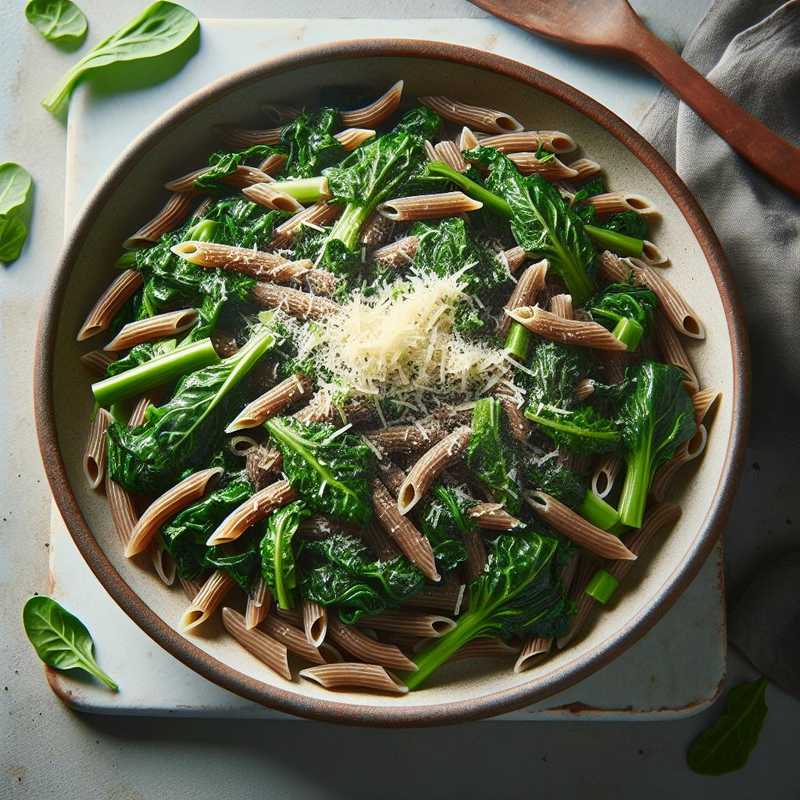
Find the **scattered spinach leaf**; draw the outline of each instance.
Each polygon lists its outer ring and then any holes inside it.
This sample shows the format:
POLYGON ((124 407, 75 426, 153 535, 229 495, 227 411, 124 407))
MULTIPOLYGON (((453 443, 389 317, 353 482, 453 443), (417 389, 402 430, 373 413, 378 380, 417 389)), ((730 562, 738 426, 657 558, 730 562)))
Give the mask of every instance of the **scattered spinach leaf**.
POLYGON ((0 164, 0 262, 7 264, 18 258, 26 241, 29 229, 32 206, 32 179, 29 173, 20 165, 10 162, 0 164))
POLYGON ((47 40, 74 46, 79 45, 85 38, 88 28, 88 23, 86 17, 77 5, 70 0, 29 0, 25 8, 25 14, 27 19, 39 32, 47 40))

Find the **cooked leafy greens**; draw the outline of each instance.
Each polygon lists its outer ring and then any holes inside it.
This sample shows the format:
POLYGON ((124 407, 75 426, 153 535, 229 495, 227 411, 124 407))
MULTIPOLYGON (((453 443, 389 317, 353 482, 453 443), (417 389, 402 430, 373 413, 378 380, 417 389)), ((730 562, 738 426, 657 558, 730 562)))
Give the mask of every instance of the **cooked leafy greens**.
POLYGON ((27 238, 31 219, 33 184, 31 176, 21 165, 10 162, 0 164, 0 263, 7 264, 16 260, 20 255, 27 238))
POLYGON ((299 115, 281 131, 281 143, 288 153, 287 161, 283 169, 283 174, 293 178, 307 178, 320 174, 323 169, 333 165, 345 157, 347 152, 339 140, 333 135, 340 126, 340 113, 332 108, 323 108, 314 112, 305 112, 299 115))
POLYGON ((279 607, 283 609, 292 609, 295 604, 294 593, 298 583, 293 542, 294 537, 301 522, 312 514, 303 501, 297 500, 274 511, 267 520, 265 532, 260 544, 261 566, 263 577, 279 607))
POLYGON ((535 407, 529 406, 524 415, 537 424, 538 428, 551 439, 556 446, 574 454, 597 454, 615 451, 620 445, 620 434, 616 422, 604 417, 591 406, 585 405, 569 411, 546 404, 541 404, 535 407))
POLYGON ((280 417, 266 421, 265 426, 271 438, 283 455, 283 470, 292 486, 313 511, 351 522, 366 524, 372 518, 370 479, 374 471, 374 454, 359 436, 349 433, 334 436, 337 432, 333 426, 322 423, 303 424, 293 419, 280 417))
POLYGON ((641 214, 635 211, 627 210, 616 214, 612 216, 601 226, 607 230, 619 233, 637 239, 645 239, 648 234, 648 227, 646 218, 641 214))
POLYGON ((586 304, 593 319, 608 329, 632 351, 637 348, 643 336, 648 334, 652 326, 654 313, 658 303, 656 295, 649 289, 629 283, 616 283, 608 285, 586 304))
POLYGON ((364 545, 354 537, 337 533, 323 540, 304 542, 300 556, 303 564, 300 592, 303 597, 326 606, 337 604, 341 621, 351 624, 366 614, 375 614, 396 606, 404 599, 420 589, 424 581, 422 574, 413 564, 400 555, 388 560, 373 560, 364 545))
POLYGON ((411 690, 419 687, 437 669, 468 642, 481 636, 557 636, 563 634, 568 626, 572 608, 559 576, 560 560, 557 556, 559 544, 556 539, 530 531, 500 535, 492 544, 484 572, 468 585, 467 612, 458 617, 455 628, 422 650, 415 658, 418 671, 410 674, 405 682, 411 690))
POLYGON ((271 155, 282 153, 280 149, 267 145, 255 145, 238 151, 217 151, 208 158, 209 169, 205 171, 194 180, 194 185, 197 189, 206 190, 212 190, 224 188, 223 179, 235 172, 239 166, 245 165, 254 160, 262 161, 271 155))
POLYGON ((590 361, 585 348, 573 347, 555 342, 541 340, 536 345, 529 366, 529 371, 523 380, 526 389, 530 409, 535 409, 544 404, 566 410, 572 408, 576 403, 575 391, 577 383, 589 373, 590 361))
POLYGON ((584 499, 587 488, 587 482, 581 475, 554 459, 551 459, 543 464, 537 464, 533 462, 526 464, 523 472, 527 483, 534 489, 542 491, 550 495, 575 511, 584 499))
POLYGON ((467 515, 468 508, 478 502, 441 484, 436 484, 431 491, 432 496, 420 518, 420 530, 431 544, 437 566, 441 571, 448 572, 454 569, 460 564, 466 561, 467 555, 463 537, 473 529, 474 525, 467 515))
POLYGON ((28 0, 25 9, 26 18, 39 32, 47 40, 74 47, 79 45, 85 38, 88 28, 88 23, 86 17, 77 5, 71 0, 28 0))

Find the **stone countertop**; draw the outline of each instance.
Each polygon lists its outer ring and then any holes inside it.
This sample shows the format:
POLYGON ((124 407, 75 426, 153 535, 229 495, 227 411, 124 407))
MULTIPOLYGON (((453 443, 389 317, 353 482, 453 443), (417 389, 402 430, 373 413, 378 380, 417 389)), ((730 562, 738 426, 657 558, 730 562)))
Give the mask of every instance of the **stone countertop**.
MULTIPOLYGON (((769 716, 758 747, 744 771, 721 778, 699 778, 685 767, 684 750, 695 734, 719 713, 719 709, 682 721, 654 723, 483 723, 412 732, 349 729, 316 723, 89 717, 70 713, 48 689, 41 667, 22 632, 19 612, 27 596, 46 587, 50 500, 36 445, 31 409, 31 375, 37 316, 63 238, 64 127, 38 105, 55 80, 77 57, 46 44, 25 20, 21 1, 0 0, 1 63, 6 89, 0 100, 0 161, 15 160, 30 169, 36 183, 32 232, 22 258, 0 273, 0 366, 4 387, 0 397, 0 446, 6 455, 0 467, 0 587, 5 599, 0 612, 0 674, 0 798, 46 799, 67 796, 129 800, 156 797, 316 798, 401 797, 418 790, 430 797, 470 796, 511 797, 566 790, 571 797, 638 797, 644 789, 648 798, 725 796, 731 800, 764 794, 772 799, 797 798, 800 777, 791 730, 797 731, 798 704, 772 686, 768 691, 769 716)), ((734 590, 763 557, 786 550, 792 538, 792 507, 797 501, 765 445, 748 453, 746 472, 734 513, 733 534, 726 540, 729 584, 734 590)), ((480 9, 460 0, 331 0, 323 7, 310 0, 275 0, 267 5, 246 0, 184 0, 201 17, 450 17, 484 16, 480 9)), ((679 46, 702 15, 706 0, 642 0, 633 3, 659 35, 679 46)), ((138 0, 79 0, 90 21, 90 44, 134 15, 144 5, 138 0)), ((755 673, 733 652, 728 669, 733 684, 755 673)))

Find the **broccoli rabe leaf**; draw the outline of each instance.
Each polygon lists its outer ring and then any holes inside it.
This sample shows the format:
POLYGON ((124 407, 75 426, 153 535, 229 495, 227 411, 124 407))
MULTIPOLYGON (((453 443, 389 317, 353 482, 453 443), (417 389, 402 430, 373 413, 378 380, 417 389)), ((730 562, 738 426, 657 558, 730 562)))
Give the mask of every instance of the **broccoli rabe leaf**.
POLYGON ((342 622, 350 624, 366 614, 374 614, 396 606, 404 599, 422 588, 425 579, 416 567, 401 555, 388 560, 373 560, 362 542, 351 536, 337 533, 323 540, 304 542, 300 556, 302 567, 301 572, 300 593, 306 599, 325 605, 337 605, 342 622))
POLYGON ((630 210, 618 213, 610 217, 601 227, 638 239, 645 239, 648 234, 648 226, 646 218, 641 214, 635 211, 630 210))
POLYGON ((336 163, 346 156, 347 152, 343 146, 333 135, 340 126, 340 113, 332 108, 324 108, 311 113, 302 113, 281 130, 281 143, 288 152, 288 159, 282 171, 286 176, 296 178, 312 177, 320 174, 323 169, 336 163))
POLYGON ((293 545, 293 539, 301 522, 312 514, 303 501, 297 500, 273 512, 267 520, 265 532, 260 545, 261 565, 262 575, 279 607, 287 610, 294 607, 294 592, 298 581, 295 565, 295 549, 293 545))
POLYGON ((572 509, 577 509, 583 500, 587 489, 587 482, 579 473, 565 466, 554 459, 550 460, 540 466, 530 461, 523 470, 525 479, 532 489, 542 491, 552 496, 572 509))
POLYGON ((467 556, 463 535, 472 531, 473 525, 466 513, 470 506, 474 505, 479 501, 462 498, 450 488, 437 484, 431 492, 431 497, 420 519, 420 530, 431 544, 437 565, 441 571, 448 572, 466 560, 467 556))
POLYGON ((209 168, 194 180, 195 189, 210 190, 222 188, 227 188, 223 182, 225 177, 234 173, 239 166, 255 161, 261 162, 271 155, 283 153, 282 149, 263 144, 264 145, 254 145, 248 148, 237 151, 216 151, 208 159, 209 168))
POLYGON ((290 418, 275 418, 265 423, 268 433, 283 455, 283 469, 292 486, 313 511, 365 525, 372 517, 371 489, 369 485, 374 469, 374 454, 359 436, 348 433, 331 438, 337 431, 332 425, 317 423, 305 425, 290 418))
POLYGON ((586 405, 569 411, 546 404, 540 404, 536 406, 530 405, 525 412, 525 416, 536 424, 539 429, 552 440, 556 446, 575 454, 594 454, 612 452, 620 446, 620 433, 615 422, 602 416, 591 406, 586 405))
POLYGON ((656 307, 658 303, 656 295, 649 289, 629 283, 615 283, 607 286, 587 303, 587 307, 591 313, 593 319, 611 331, 632 350, 636 349, 642 337, 647 335, 651 328, 656 307))
POLYGON ((570 409, 576 404, 575 391, 576 384, 589 373, 590 361, 584 348, 572 347, 555 342, 540 341, 534 350, 529 368, 530 374, 526 373, 523 382, 528 393, 529 407, 535 409, 540 405, 548 405, 563 409, 570 409))

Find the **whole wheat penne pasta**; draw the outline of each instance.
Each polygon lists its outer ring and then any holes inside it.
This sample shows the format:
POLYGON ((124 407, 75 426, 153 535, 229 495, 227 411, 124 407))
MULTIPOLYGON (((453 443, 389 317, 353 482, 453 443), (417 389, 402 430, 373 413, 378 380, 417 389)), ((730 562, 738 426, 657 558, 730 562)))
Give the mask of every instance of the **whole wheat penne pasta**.
POLYGON ((251 436, 244 434, 239 434, 232 437, 228 440, 228 449, 237 456, 242 456, 246 457, 250 451, 259 447, 259 442, 251 436))
POLYGON ((220 605, 225 597, 235 584, 234 578, 221 570, 216 570, 206 580, 200 590, 183 613, 179 621, 179 627, 184 633, 201 625, 211 617, 220 605))
POLYGON ((573 138, 567 134, 559 131, 541 131, 521 131, 490 136, 481 139, 480 145, 486 147, 492 147, 505 154, 525 152, 534 152, 540 148, 546 151, 558 154, 573 152, 577 146, 573 138))
POLYGON ((395 222, 406 222, 429 219, 439 219, 477 210, 482 208, 482 203, 459 191, 453 191, 444 193, 397 198, 380 204, 377 209, 380 214, 395 222))
POLYGON ((248 651, 278 674, 288 680, 293 679, 288 662, 288 652, 286 646, 272 638, 259 629, 248 627, 245 620, 240 613, 229 607, 223 607, 222 612, 222 618, 223 624, 228 633, 234 638, 248 651))
POLYGON ((469 518, 473 520, 478 527, 489 530, 508 531, 524 527, 524 524, 517 518, 505 511, 501 503, 480 503, 470 508, 468 512, 469 518))
POLYGON ((573 168, 565 164, 555 156, 547 158, 538 158, 535 153, 512 153, 508 157, 517 167, 521 174, 526 175, 537 174, 550 181, 577 179, 579 173, 573 168))
POLYGON ((594 393, 595 385, 595 381, 590 378, 583 378, 576 383, 575 388, 575 396, 578 401, 582 402, 588 398, 594 393))
MULTIPOLYGON (((220 179, 225 184, 234 188, 240 189, 253 184, 264 182, 269 182, 273 179, 258 168, 245 165, 238 165, 234 171, 220 179)), ((204 191, 197 188, 195 181, 209 171, 209 166, 193 171, 168 182, 163 186, 167 191, 195 195, 204 191)))
POLYGON ((627 192, 608 192, 588 197, 584 202, 594 207, 600 216, 614 214, 626 211, 634 211, 646 217, 659 216, 661 211, 645 196, 627 192))
POLYGON ((131 322, 123 326, 115 337, 103 348, 107 351, 116 352, 127 350, 139 344, 175 336, 188 330, 196 324, 200 313, 195 309, 188 308, 169 312, 131 322))
POLYGON ((93 350, 80 356, 81 363, 93 374, 102 377, 106 377, 108 366, 116 360, 116 356, 99 350, 93 350))
POLYGON ((519 443, 527 443, 531 430, 531 426, 521 409, 513 398, 503 394, 497 393, 505 414, 509 432, 512 438, 519 443))
POLYGON ((127 269, 121 273, 102 294, 88 314, 76 337, 78 341, 83 341, 106 330, 118 312, 131 296, 135 294, 143 284, 142 274, 136 270, 127 269))
POLYGON ((387 119, 399 106, 402 96, 404 83, 401 79, 395 83, 382 95, 373 102, 361 108, 348 111, 341 112, 341 118, 342 124, 348 127, 362 127, 375 128, 387 119))
POLYGON ((304 633, 299 630, 303 626, 302 618, 302 614, 300 610, 296 608, 288 609, 282 609, 278 606, 274 606, 271 613, 282 621, 287 623, 295 628, 297 633, 304 633))
POLYGON ((123 248, 135 248, 148 245, 159 240, 162 235, 178 227, 190 214, 194 201, 190 194, 172 193, 163 208, 149 221, 123 242, 123 248))
POLYGON ((408 559, 430 580, 439 581, 440 577, 436 567, 433 551, 430 543, 408 519, 400 513, 396 501, 379 479, 373 479, 372 484, 372 501, 376 519, 384 530, 408 559))
POLYGON ((178 576, 179 583, 180 583, 185 595, 190 601, 194 599, 199 592, 203 585, 203 581, 188 579, 178 576))
POLYGON ((318 648, 325 639, 328 629, 328 616, 326 608, 318 603, 307 599, 302 599, 302 610, 303 624, 306 637, 309 643, 318 648))
POLYGON ((248 477, 258 491, 271 484, 282 469, 282 455, 277 448, 259 445, 246 453, 245 467, 248 477))
POLYGON ((133 408, 128 421, 128 427, 133 428, 137 427, 142 424, 145 420, 147 410, 153 403, 156 395, 150 393, 139 398, 133 408))
POLYGON ((629 358, 627 353, 619 351, 597 351, 598 360, 601 362, 606 383, 613 384, 619 384, 625 379, 625 372, 629 362, 629 358))
POLYGON ((326 664, 344 663, 344 657, 339 649, 335 647, 328 641, 324 641, 320 646, 319 650, 326 664))
POLYGON ((395 425, 373 430, 365 431, 364 436, 383 453, 411 455, 423 452, 439 441, 460 424, 466 423, 469 418, 465 413, 458 412, 454 413, 450 412, 446 414, 434 414, 411 425, 395 425))
MULTIPOLYGON (((569 598, 574 604, 575 612, 571 620, 568 631, 557 639, 557 647, 562 650, 578 633, 582 631, 591 612, 597 605, 593 597, 586 594, 585 590, 598 567, 594 560, 583 559, 579 569, 569 593, 569 598)), ((629 564, 634 562, 613 562, 629 564)))
POLYGON ((407 635, 430 638, 439 638, 454 628, 456 624, 451 618, 434 614, 412 611, 406 609, 396 610, 390 609, 378 614, 366 615, 358 619, 357 626, 407 635))
MULTIPOLYGON (((309 642, 306 637, 305 632, 297 627, 282 616, 276 616, 274 608, 261 623, 261 629, 271 637, 285 645, 289 651, 315 664, 322 664, 326 661, 319 648, 309 642)), ((298 613, 291 618, 302 626, 302 619, 298 613)))
POLYGON ((418 248, 419 240, 415 235, 403 238, 379 248, 373 252, 372 257, 375 262, 390 266, 400 267, 411 263, 412 262, 418 248))
POLYGON ((672 457, 657 470, 653 478, 650 489, 650 496, 658 502, 663 501, 675 476, 684 465, 698 458, 704 452, 707 442, 707 428, 701 424, 691 439, 683 444, 672 457))
POLYGON ((628 347, 599 323, 589 321, 565 319, 536 305, 516 308, 505 312, 513 319, 537 335, 550 340, 572 345, 612 351, 625 351, 628 347))
POLYGON ((340 421, 344 424, 350 423, 354 426, 365 424, 374 419, 374 406, 371 400, 362 400, 358 399, 346 401, 344 406, 338 406, 331 402, 331 396, 326 393, 318 392, 308 404, 292 415, 294 419, 305 424, 323 422, 331 423, 340 421))
POLYGON ((298 496, 287 480, 281 480, 269 485, 255 494, 231 512, 219 525, 207 540, 206 545, 211 546, 236 540, 250 527, 267 516, 276 509, 294 500, 298 496))
POLYGON ((449 140, 445 140, 434 144, 436 159, 447 164, 458 172, 463 172, 467 167, 466 162, 462 156, 461 152, 455 142, 449 140))
POLYGON ((407 477, 398 494, 398 508, 401 514, 406 514, 427 494, 436 478, 451 464, 460 457, 466 448, 471 434, 471 429, 463 425, 434 445, 419 459, 409 471, 407 477))
POLYGON ((381 480, 390 492, 396 497, 402 485, 406 478, 406 472, 387 458, 383 458, 377 461, 377 467, 381 480))
POLYGON ((463 535, 467 557, 463 567, 463 575, 465 583, 468 584, 477 577, 482 574, 486 565, 487 557, 486 545, 481 534, 476 530, 472 530, 463 535))
POLYGON ((669 258, 663 253, 659 247, 649 240, 643 240, 643 250, 641 260, 649 266, 666 266, 669 262, 669 258))
POLYGON ((248 404, 225 428, 225 433, 231 433, 241 430, 258 427, 268 419, 280 413, 298 399, 310 396, 312 384, 303 374, 296 373, 270 389, 248 404))
POLYGON ((256 145, 278 145, 280 141, 281 127, 268 128, 264 129, 245 129, 233 127, 228 127, 224 132, 224 136, 225 144, 233 149, 244 149, 256 145))
POLYGON ((165 550, 161 541, 157 538, 153 540, 150 549, 150 554, 152 563, 157 575, 165 585, 170 586, 174 583, 176 576, 176 565, 170 554, 165 550))
POLYGON ((280 308, 290 315, 302 320, 311 319, 318 319, 338 311, 340 306, 336 303, 326 298, 314 295, 285 286, 264 282, 259 282, 250 290, 250 298, 253 303, 263 308, 280 308))
POLYGON ((152 540, 164 523, 184 508, 197 500, 204 495, 210 482, 224 472, 220 466, 199 471, 186 478, 153 501, 136 523, 125 549, 125 556, 130 558, 146 550, 152 540))
POLYGON ((418 98, 419 102, 428 107, 449 121, 489 133, 504 133, 523 130, 522 124, 511 115, 497 110, 471 105, 443 96, 423 96, 418 98))
POLYGON ((470 150, 478 146, 480 142, 479 138, 471 131, 469 127, 464 126, 458 136, 457 143, 460 151, 470 150))
POLYGON ((359 234, 359 241, 361 245, 367 248, 377 248, 389 241, 394 230, 394 223, 389 220, 375 211, 367 218, 359 234))
POLYGON ((341 144, 345 150, 350 151, 354 150, 366 142, 374 138, 376 134, 375 130, 371 128, 357 127, 350 127, 334 135, 334 136, 341 144))
POLYGON ((516 246, 503 252, 503 256, 510 272, 514 275, 525 261, 527 257, 526 253, 522 247, 516 246))
POLYGON ((683 374, 684 378, 683 383, 689 393, 693 394, 699 390, 699 382, 694 368, 678 335, 673 327, 661 313, 656 313, 655 318, 655 323, 654 327, 655 337, 661 356, 665 362, 678 368, 683 374))
POLYGON ((294 215, 284 222, 277 226, 271 243, 272 247, 278 248, 287 246, 304 225, 317 229, 334 221, 342 212, 344 206, 329 204, 325 199, 308 207, 294 215))
POLYGON ((448 578, 434 586, 426 585, 421 589, 403 600, 401 605, 411 607, 440 610, 452 617, 458 616, 460 612, 465 590, 465 585, 452 578, 448 578))
POLYGON ((282 169, 288 158, 286 155, 279 153, 275 153, 267 156, 257 167, 260 171, 271 177, 278 173, 282 169))
POLYGON ((537 636, 529 638, 525 641, 514 665, 514 671, 517 675, 523 672, 538 661, 540 657, 549 653, 552 647, 553 642, 552 638, 537 636))
POLYGON ((215 199, 210 197, 203 198, 192 216, 192 220, 198 221, 206 217, 212 206, 214 205, 215 199))
POLYGON ((563 319, 571 320, 574 319, 574 313, 571 294, 557 294, 550 298, 550 311, 554 314, 563 319))
POLYGON ((692 394, 692 401, 695 412, 695 418, 698 425, 702 423, 710 411, 721 398, 721 392, 715 389, 709 388, 700 390, 692 394))
POLYGON ((327 664, 303 669, 299 671, 299 675, 315 682, 327 689, 361 689, 386 692, 396 694, 404 694, 408 692, 408 687, 379 665, 356 662, 341 662, 343 663, 327 664))
POLYGON ((610 559, 636 559, 635 555, 623 544, 619 538, 593 525, 568 507, 543 491, 534 491, 526 495, 527 500, 541 518, 560 533, 596 555, 610 559))
POLYGON ((424 142, 425 152, 426 150, 426 156, 429 161, 438 161, 439 159, 436 150, 435 145, 427 139, 424 142))
POLYGON ((505 642, 499 638, 487 637, 479 637, 469 642, 454 653, 449 662, 469 660, 476 658, 497 658, 509 660, 518 655, 519 647, 505 642))
MULTIPOLYGON (((544 287, 549 264, 546 258, 524 269, 520 276, 505 306, 506 312, 520 307, 534 305, 538 294, 544 287)), ((508 316, 503 314, 499 323, 499 332, 500 336, 506 336, 513 320, 508 316)))
POLYGON ((591 482, 591 487, 594 494, 601 498, 605 498, 610 495, 614 487, 616 480, 620 473, 623 463, 620 457, 615 454, 608 454, 598 463, 593 472, 591 482))
POLYGON ((106 457, 107 449, 106 432, 109 425, 113 420, 112 416, 104 408, 98 408, 90 425, 86 444, 83 452, 82 461, 84 474, 89 485, 93 489, 97 489, 103 481, 105 476, 106 457))
POLYGON ((362 661, 404 671, 416 671, 418 667, 396 645, 379 642, 363 633, 355 627, 341 623, 334 613, 328 620, 328 638, 336 645, 350 655, 362 661))
POLYGON ((244 622, 245 628, 251 630, 259 625, 269 612, 272 602, 272 596, 267 585, 262 576, 258 576, 254 582, 248 593, 244 622))
POLYGON ((242 189, 242 194, 255 203, 269 209, 291 212, 297 212, 303 210, 304 206, 296 199, 287 193, 279 190, 274 189, 270 183, 257 183, 242 189))
POLYGON ((602 170, 601 166, 594 160, 587 158, 581 158, 571 162, 570 167, 578 173, 575 179, 577 181, 584 181, 600 173, 602 170))
POLYGON ((199 266, 209 268, 223 267, 258 277, 272 269, 285 263, 287 259, 278 254, 210 242, 189 240, 181 242, 170 249, 181 258, 199 266))
POLYGON ((374 522, 372 522, 362 527, 358 532, 358 535, 364 543, 376 556, 379 560, 389 560, 397 556, 400 552, 394 541, 384 530, 381 526, 374 522))

